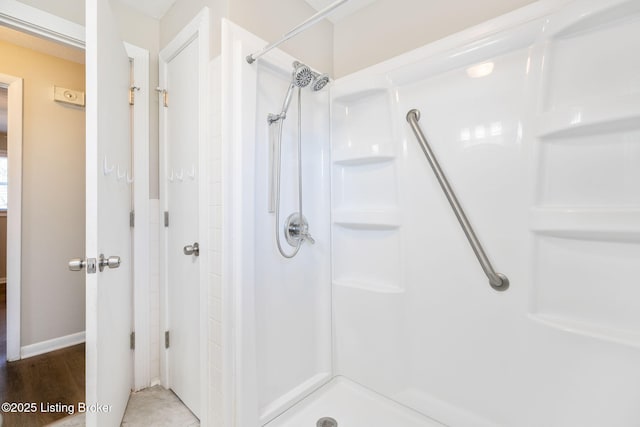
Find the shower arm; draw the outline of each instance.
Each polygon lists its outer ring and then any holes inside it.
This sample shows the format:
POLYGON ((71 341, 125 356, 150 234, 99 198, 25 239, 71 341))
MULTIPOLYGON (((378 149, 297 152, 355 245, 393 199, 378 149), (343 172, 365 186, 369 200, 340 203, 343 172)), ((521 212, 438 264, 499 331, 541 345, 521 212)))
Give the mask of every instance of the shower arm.
POLYGON ((504 275, 495 271, 462 208, 455 194, 439 164, 431 148, 418 123, 420 116, 420 112, 416 109, 412 109, 407 113, 406 118, 419 142, 422 149, 427 159, 461 226, 477 258, 489 281, 491 287, 498 291, 505 291, 509 286, 509 279, 504 275))
POLYGON ((271 43, 258 52, 251 54, 246 57, 246 61, 251 65, 257 59, 291 38, 304 31, 323 19, 337 8, 351 0, 338 0, 312 16, 282 36, 280 40, 271 43))

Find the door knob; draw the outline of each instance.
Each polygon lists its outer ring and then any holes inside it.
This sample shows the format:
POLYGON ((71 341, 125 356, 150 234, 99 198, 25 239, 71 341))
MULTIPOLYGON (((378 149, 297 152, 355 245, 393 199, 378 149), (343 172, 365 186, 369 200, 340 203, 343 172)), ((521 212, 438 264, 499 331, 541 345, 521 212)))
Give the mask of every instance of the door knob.
POLYGON ((81 259, 83 258, 73 258, 68 262, 68 266, 69 270, 74 271, 80 271, 84 268, 86 268, 88 274, 92 274, 96 272, 96 258, 81 259))
POLYGON ((78 258, 73 258, 75 259, 71 259, 68 263, 69 270, 74 271, 80 271, 86 266, 86 262, 84 259, 78 258))
POLYGON ((188 245, 184 247, 183 251, 185 255, 192 255, 199 256, 199 245, 197 242, 192 245, 188 245))
POLYGON ((102 272, 103 271, 105 267, 107 267, 111 269, 114 269, 119 267, 121 262, 119 256, 111 256, 107 258, 102 254, 100 254, 98 262, 98 266, 100 271, 102 272))

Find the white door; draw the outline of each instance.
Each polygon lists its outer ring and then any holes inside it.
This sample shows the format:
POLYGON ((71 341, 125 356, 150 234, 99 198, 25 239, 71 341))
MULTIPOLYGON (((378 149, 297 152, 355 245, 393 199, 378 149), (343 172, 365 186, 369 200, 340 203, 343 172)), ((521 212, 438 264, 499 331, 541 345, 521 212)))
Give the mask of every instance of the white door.
POLYGON ((131 175, 130 111, 128 101, 130 75, 129 60, 107 0, 86 0, 86 132, 86 259, 115 256, 120 256, 120 266, 107 267, 92 274, 87 264, 86 297, 86 401, 88 405, 100 405, 87 413, 87 426, 119 426, 131 391, 132 376, 132 359, 129 344, 132 311, 131 248, 131 233, 129 223, 131 200, 131 188, 127 178, 127 171, 131 175))
POLYGON ((198 200, 200 175, 198 147, 199 135, 198 108, 199 88, 198 46, 199 38, 190 42, 162 67, 161 78, 167 91, 167 105, 164 109, 164 163, 166 182, 164 201, 169 220, 166 235, 167 318, 170 341, 168 352, 168 362, 169 386, 195 415, 200 417, 200 299, 199 278, 200 256, 192 247, 200 243, 198 235, 199 207, 198 200))

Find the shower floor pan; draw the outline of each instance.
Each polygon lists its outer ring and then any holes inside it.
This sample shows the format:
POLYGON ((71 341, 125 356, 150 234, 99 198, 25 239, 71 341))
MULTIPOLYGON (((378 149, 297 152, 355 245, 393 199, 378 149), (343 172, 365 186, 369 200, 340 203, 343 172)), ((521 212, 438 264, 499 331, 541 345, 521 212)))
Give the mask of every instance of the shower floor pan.
POLYGON ((337 377, 278 417, 268 423, 265 427, 317 427, 318 420, 328 417, 335 419, 338 427, 387 427, 391 426, 406 427, 443 427, 444 425, 422 415, 363 387, 343 377, 337 377))

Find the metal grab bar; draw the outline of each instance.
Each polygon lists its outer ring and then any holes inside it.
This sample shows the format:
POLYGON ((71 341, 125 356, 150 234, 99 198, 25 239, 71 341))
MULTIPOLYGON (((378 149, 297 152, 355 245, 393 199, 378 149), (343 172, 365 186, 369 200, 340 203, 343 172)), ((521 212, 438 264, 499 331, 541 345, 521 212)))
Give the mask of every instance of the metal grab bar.
POLYGON ((426 156, 436 177, 450 204, 477 258, 488 279, 492 288, 498 291, 505 291, 509 286, 509 280, 505 275, 496 272, 492 266, 483 248, 457 199, 455 194, 441 168, 426 138, 422 132, 418 124, 420 117, 420 112, 416 109, 412 109, 407 113, 406 118, 420 144, 422 149, 426 156))

